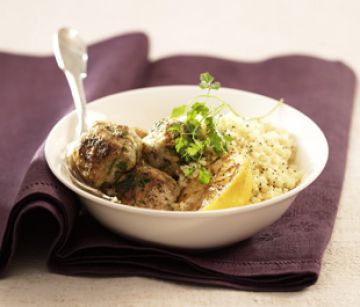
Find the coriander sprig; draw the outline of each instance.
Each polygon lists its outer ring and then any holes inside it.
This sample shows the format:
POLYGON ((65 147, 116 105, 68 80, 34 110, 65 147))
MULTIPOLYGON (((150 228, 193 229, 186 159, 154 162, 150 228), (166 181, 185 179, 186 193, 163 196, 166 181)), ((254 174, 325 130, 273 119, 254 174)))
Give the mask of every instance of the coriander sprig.
MULTIPOLYGON (((203 156, 205 152, 212 152, 218 156, 220 156, 227 151, 227 142, 230 141, 229 137, 222 134, 217 128, 216 121, 209 108, 202 102, 196 102, 188 108, 185 119, 182 121, 176 122, 167 129, 174 134, 175 150, 179 155, 182 163, 185 164, 191 162, 198 162, 203 156)), ((179 116, 172 116, 175 118, 184 114, 177 112, 179 116)))
POLYGON ((199 87, 202 89, 208 89, 208 91, 209 93, 211 89, 217 90, 219 89, 221 85, 220 82, 214 80, 216 79, 209 73, 210 72, 200 73, 200 80, 199 87))
MULTIPOLYGON (((168 129, 174 136, 174 150, 179 155, 181 164, 185 165, 194 164, 190 167, 184 168, 183 172, 186 177, 192 176, 198 170, 197 176, 200 183, 207 184, 211 181, 212 175, 210 171, 200 163, 206 153, 220 157, 228 151, 228 144, 232 141, 232 137, 218 130, 217 126, 218 118, 225 108, 238 117, 242 117, 232 106, 219 96, 214 95, 210 95, 211 91, 220 89, 221 85, 209 72, 200 74, 200 79, 199 88, 207 90, 206 94, 199 95, 194 97, 187 103, 173 109, 171 114, 171 118, 180 120, 172 124, 168 129), (211 98, 221 103, 217 106, 211 109, 206 105, 206 101, 211 98)), ((251 120, 261 119, 270 115, 285 102, 281 99, 275 107, 265 114, 259 117, 247 118, 251 120)))
MULTIPOLYGON (((191 105, 185 104, 173 109, 170 117, 177 118, 184 116, 184 120, 176 122, 167 129, 174 134, 175 147, 174 148, 179 157, 182 164, 187 164, 195 162, 195 167, 186 169, 184 176, 192 176, 196 169, 198 169, 198 179, 202 184, 206 184, 210 182, 212 175, 210 171, 200 164, 200 161, 206 153, 213 154, 219 157, 223 154, 228 151, 228 144, 232 139, 228 136, 220 132, 217 127, 217 117, 223 109, 218 107, 211 110, 204 102, 196 101, 191 105)), ((209 90, 204 97, 210 97, 210 91, 220 89, 220 83, 215 81, 214 77, 207 72, 200 75, 200 88, 209 90)))

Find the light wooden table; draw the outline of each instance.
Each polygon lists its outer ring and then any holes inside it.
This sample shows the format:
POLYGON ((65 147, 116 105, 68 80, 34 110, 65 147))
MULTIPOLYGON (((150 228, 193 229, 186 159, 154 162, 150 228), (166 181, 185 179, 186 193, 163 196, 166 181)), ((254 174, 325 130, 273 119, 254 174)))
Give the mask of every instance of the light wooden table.
MULTIPOLYGON (((151 57, 155 59, 165 55, 177 53, 203 53, 242 60, 255 60, 281 54, 294 53, 307 53, 331 59, 339 59, 351 65, 360 76, 360 2, 355 0, 342 1, 286 0, 263 1, 259 0, 199 1, 151 0, 116 1, 104 0, 98 3, 91 1, 56 1, 36 0, 31 1, 11 0, 0 0, 0 49, 25 53, 45 54, 51 51, 51 34, 61 26, 68 25, 79 29, 85 39, 89 42, 132 30, 143 30, 149 34, 151 42, 151 57)), ((360 306, 360 205, 359 201, 360 167, 360 106, 358 97, 353 117, 351 138, 345 182, 333 236, 324 257, 320 278, 317 284, 304 291, 295 293, 257 293, 183 285, 144 278, 90 278, 61 276, 46 271, 44 250, 24 246, 16 257, 8 278, 0 280, 0 306, 224 306, 360 306)))

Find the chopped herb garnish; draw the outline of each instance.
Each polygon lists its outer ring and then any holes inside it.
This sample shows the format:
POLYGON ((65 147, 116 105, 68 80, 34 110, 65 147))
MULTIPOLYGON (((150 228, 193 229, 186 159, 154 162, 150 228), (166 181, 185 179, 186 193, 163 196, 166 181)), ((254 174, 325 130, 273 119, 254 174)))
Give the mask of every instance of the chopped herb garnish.
POLYGON ((185 168, 183 171, 184 175, 187 177, 188 177, 192 176, 195 171, 195 167, 187 167, 189 168, 185 168))
MULTIPOLYGON (((219 113, 219 108, 211 109, 207 106, 205 102, 196 101, 191 105, 185 104, 172 110, 171 118, 177 118, 181 116, 185 117, 184 119, 171 125, 167 130, 173 133, 175 142, 174 149, 179 156, 181 164, 187 164, 191 162, 195 162, 195 167, 186 169, 183 174, 188 177, 194 173, 195 169, 199 169, 199 174, 198 178, 201 183, 207 184, 211 179, 211 173, 200 165, 200 161, 205 153, 212 153, 219 156, 228 151, 227 143, 231 141, 230 137, 218 131, 216 123, 219 113)), ((208 73, 204 73, 200 75, 200 88, 208 90, 206 97, 209 97, 211 89, 216 90, 220 88, 220 83, 216 81, 213 76, 208 73)))
POLYGON ((170 131, 174 133, 181 134, 182 128, 182 126, 180 122, 178 122, 172 125, 172 126, 168 128, 168 131, 170 131))
POLYGON ((208 184, 211 180, 212 179, 212 175, 210 171, 207 169, 203 167, 201 167, 199 171, 199 175, 198 179, 200 183, 204 184, 208 184))
MULTIPOLYGON (((199 88, 207 90, 206 95, 200 95, 193 98, 194 103, 190 104, 185 104, 173 109, 170 117, 174 119, 182 117, 180 120, 172 124, 167 130, 173 134, 175 143, 174 149, 180 158, 180 164, 188 164, 194 162, 194 167, 192 172, 187 168, 183 168, 183 172, 186 177, 191 176, 197 168, 199 171, 198 180, 205 185, 210 182, 212 176, 210 171, 205 168, 200 162, 205 153, 214 153, 218 158, 228 151, 228 145, 234 139, 229 135, 218 130, 217 123, 219 118, 223 110, 227 109, 237 117, 242 117, 233 107, 224 100, 218 96, 210 95, 211 90, 218 90, 221 85, 210 73, 206 72, 200 75, 200 79, 199 88), (217 106, 211 109, 205 102, 211 98, 221 103, 217 106)), ((251 118, 249 119, 259 119, 268 116, 284 103, 282 98, 275 107, 263 116, 251 118)))
POLYGON ((180 116, 185 114, 187 107, 187 105, 185 104, 181 106, 173 109, 171 114, 171 118, 176 118, 180 116))
POLYGON ((207 90, 215 89, 215 90, 219 89, 221 85, 219 82, 215 81, 214 77, 208 72, 206 72, 201 74, 200 75, 200 81, 199 85, 201 89, 209 89, 207 90))

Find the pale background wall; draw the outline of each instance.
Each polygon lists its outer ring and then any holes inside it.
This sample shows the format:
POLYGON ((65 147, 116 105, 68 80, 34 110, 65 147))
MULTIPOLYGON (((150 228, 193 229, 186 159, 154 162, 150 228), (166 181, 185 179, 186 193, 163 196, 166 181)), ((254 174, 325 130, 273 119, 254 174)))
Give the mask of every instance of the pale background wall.
POLYGON ((294 53, 310 53, 329 58, 341 58, 360 71, 360 1, 352 0, 337 1, 327 0, 184 0, 103 0, 99 1, 73 0, 52 1, 46 0, 0 0, 0 49, 4 49, 24 52, 43 53, 51 51, 50 37, 54 31, 65 24, 77 28, 88 42, 132 30, 143 30, 149 34, 152 45, 151 54, 153 58, 175 53, 206 53, 241 59, 259 59, 275 54, 294 53))

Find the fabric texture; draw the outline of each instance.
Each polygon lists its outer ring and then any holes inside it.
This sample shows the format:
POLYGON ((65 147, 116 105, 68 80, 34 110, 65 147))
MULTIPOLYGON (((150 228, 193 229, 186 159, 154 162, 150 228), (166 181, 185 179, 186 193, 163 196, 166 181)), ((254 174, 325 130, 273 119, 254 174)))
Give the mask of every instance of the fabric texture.
POLYGON ((300 194, 292 206, 277 222, 251 238, 228 247, 210 251, 193 251, 162 248, 129 240, 108 231, 87 214, 81 214, 81 205, 75 195, 56 180, 48 168, 44 159, 43 144, 49 131, 56 122, 73 108, 70 93, 64 76, 58 68, 53 57, 39 57, 0 53, 0 100, 2 108, 0 115, 0 149, 1 153, 0 172, 0 271, 4 276, 12 257, 17 240, 18 230, 26 213, 35 210, 45 210, 57 224, 57 233, 49 253, 49 268, 58 273, 76 275, 113 276, 145 276, 183 282, 213 286, 221 286, 254 291, 293 291, 302 289, 316 282, 319 274, 322 256, 330 238, 336 215, 344 174, 349 132, 356 80, 353 72, 345 64, 307 56, 293 55, 274 58, 262 62, 246 63, 204 56, 173 56, 153 62, 148 61, 148 42, 146 36, 140 33, 130 33, 89 46, 89 58, 88 77, 85 82, 86 94, 88 101, 110 94, 135 88, 174 84, 197 84, 200 72, 209 71, 219 79, 223 86, 251 91, 276 98, 281 98, 313 119, 325 133, 330 146, 329 161, 322 175, 305 191, 300 194))

